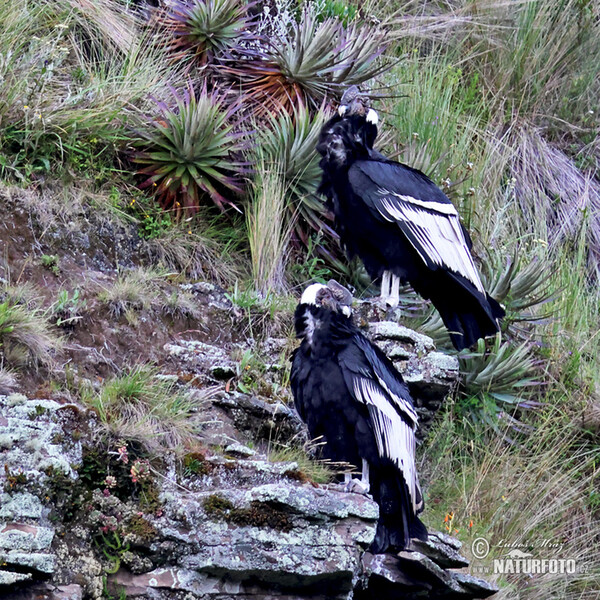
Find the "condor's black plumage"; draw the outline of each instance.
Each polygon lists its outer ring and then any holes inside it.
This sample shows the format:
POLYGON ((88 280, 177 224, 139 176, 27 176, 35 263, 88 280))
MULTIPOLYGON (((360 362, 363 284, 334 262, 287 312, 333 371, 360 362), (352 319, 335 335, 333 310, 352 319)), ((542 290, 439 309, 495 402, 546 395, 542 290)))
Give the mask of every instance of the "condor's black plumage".
POLYGON ((362 480, 380 507, 380 516, 371 552, 378 553, 391 549, 399 550, 406 547, 410 538, 428 539, 426 529, 417 516, 423 506, 415 465, 415 433, 417 418, 406 384, 387 357, 358 331, 350 317, 349 302, 340 297, 340 289, 350 296, 349 292, 334 282, 327 285, 315 284, 307 288, 295 313, 296 332, 302 343, 294 353, 291 376, 291 385, 297 409, 313 438, 322 437, 325 442, 322 453, 331 460, 347 462, 362 470, 362 480))
POLYGON ((397 304, 399 283, 409 283, 423 297, 430 299, 439 312, 457 349, 469 347, 481 337, 494 334, 499 330, 499 320, 505 315, 502 307, 486 293, 470 253, 471 241, 460 221, 457 211, 445 194, 423 173, 406 165, 390 160, 372 148, 377 134, 377 115, 373 109, 366 110, 359 99, 353 99, 350 105, 341 107, 339 113, 324 125, 317 148, 322 157, 320 164, 323 174, 320 190, 327 198, 335 217, 336 228, 349 256, 359 255, 372 279, 382 277, 382 295, 392 304, 397 304))

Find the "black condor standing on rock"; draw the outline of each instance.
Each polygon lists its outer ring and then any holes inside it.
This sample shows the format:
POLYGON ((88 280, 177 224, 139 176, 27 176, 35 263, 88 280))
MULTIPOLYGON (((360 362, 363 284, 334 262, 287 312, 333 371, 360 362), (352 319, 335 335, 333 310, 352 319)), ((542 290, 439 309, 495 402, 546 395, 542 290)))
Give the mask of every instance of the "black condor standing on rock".
POLYGON ((351 88, 344 96, 338 113, 323 126, 317 148, 322 157, 320 164, 323 174, 320 190, 326 197, 335 217, 336 229, 349 257, 359 255, 372 279, 382 278, 381 297, 393 306, 398 305, 399 283, 410 283, 417 293, 430 300, 439 312, 455 347, 460 350, 469 347, 480 338, 497 333, 504 311, 497 301, 486 293, 470 253, 472 244, 455 208, 443 192, 426 176, 418 170, 388 159, 372 148, 377 134, 377 113, 363 105, 356 88, 351 88))
POLYGON ((365 338, 353 324, 350 314, 351 293, 332 280, 328 285, 314 284, 306 289, 295 312, 296 334, 303 341, 293 356, 291 382, 296 407, 313 438, 322 437, 324 441, 323 454, 332 461, 349 463, 362 469, 361 482, 351 481, 348 474, 345 482, 371 494, 381 509, 375 538, 370 549, 374 553, 405 549, 411 538, 427 539, 427 531, 417 515, 424 508, 415 465, 415 433, 417 417, 408 389, 400 375, 384 353, 365 338))

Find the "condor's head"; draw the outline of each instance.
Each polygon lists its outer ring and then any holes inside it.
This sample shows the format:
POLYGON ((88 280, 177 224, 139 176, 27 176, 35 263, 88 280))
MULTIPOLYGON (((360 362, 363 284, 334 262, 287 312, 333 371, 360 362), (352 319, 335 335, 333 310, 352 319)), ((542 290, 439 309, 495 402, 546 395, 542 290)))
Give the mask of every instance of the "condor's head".
POLYGON ((327 285, 319 284, 312 284, 305 289, 295 313, 295 326, 297 337, 307 339, 308 344, 313 345, 314 335, 327 329, 331 335, 332 326, 346 327, 351 321, 351 313, 352 295, 350 291, 334 280, 330 280, 327 285))
POLYGON ((337 114, 325 124, 322 128, 317 146, 317 150, 323 157, 319 164, 324 170, 329 169, 336 170, 346 168, 355 160, 366 157, 372 148, 377 135, 378 114, 368 106, 368 99, 360 95, 356 86, 352 86, 344 95, 337 114))

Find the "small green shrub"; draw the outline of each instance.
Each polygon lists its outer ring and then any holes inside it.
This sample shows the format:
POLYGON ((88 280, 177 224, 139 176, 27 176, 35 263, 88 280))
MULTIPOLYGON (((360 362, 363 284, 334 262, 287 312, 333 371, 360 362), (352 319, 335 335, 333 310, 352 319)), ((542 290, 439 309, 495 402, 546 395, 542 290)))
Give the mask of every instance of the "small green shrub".
POLYGON ((81 297, 81 293, 79 289, 75 289, 72 294, 67 290, 61 290, 56 301, 51 306, 49 310, 55 318, 56 325, 60 327, 71 327, 75 325, 77 321, 83 318, 82 313, 86 307, 86 301, 81 297))
POLYGON ((97 296, 100 301, 107 304, 113 316, 118 317, 125 314, 134 319, 134 313, 149 308, 157 300, 159 291, 158 285, 165 277, 164 273, 154 269, 140 268, 120 274, 110 286, 97 296))
POLYGON ((20 366, 27 364, 51 366, 55 353, 61 350, 63 346, 63 339, 53 331, 45 311, 38 309, 31 309, 23 305, 15 304, 8 300, 0 303, 0 350, 9 364, 20 366))
POLYGON ((57 255, 45 255, 45 254, 41 256, 41 265, 51 271, 54 275, 58 276, 60 273, 59 259, 57 255))

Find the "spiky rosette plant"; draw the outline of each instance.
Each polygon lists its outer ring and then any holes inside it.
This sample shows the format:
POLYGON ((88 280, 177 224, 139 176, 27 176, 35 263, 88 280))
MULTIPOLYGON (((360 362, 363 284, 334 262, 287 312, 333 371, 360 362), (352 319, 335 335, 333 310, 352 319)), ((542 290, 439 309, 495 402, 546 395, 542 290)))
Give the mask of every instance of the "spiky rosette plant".
POLYGON ((248 14, 249 4, 235 0, 175 0, 167 6, 160 20, 172 37, 169 45, 177 55, 190 51, 194 52, 203 63, 228 50, 235 47, 248 28, 250 21, 248 14))
POLYGON ((176 219, 185 213, 194 214, 205 198, 210 198, 222 211, 228 206, 238 209, 234 197, 242 193, 241 177, 245 171, 245 164, 237 158, 245 148, 244 134, 233 130, 232 118, 240 105, 226 105, 223 97, 216 92, 208 93, 205 87, 196 95, 190 85, 181 95, 172 89, 173 102, 169 104, 157 100, 158 115, 137 130, 141 150, 134 155, 133 161, 141 166, 136 173, 143 179, 139 185, 141 189, 152 188, 163 209, 173 212, 176 219))
POLYGON ((515 248, 511 256, 505 257, 499 252, 489 248, 482 263, 482 278, 484 286, 493 297, 504 305, 507 314, 504 320, 504 327, 510 336, 525 338, 535 333, 535 326, 546 319, 548 315, 540 311, 540 307, 552 301, 555 295, 552 289, 551 271, 553 267, 552 263, 542 258, 535 258, 525 265, 522 257, 523 253, 521 248, 515 248))
POLYGON ((347 87, 353 85, 359 85, 376 77, 388 69, 387 63, 377 60, 384 53, 389 41, 386 30, 353 22, 346 27, 340 27, 340 35, 338 61, 340 67, 333 72, 332 83, 347 87))
POLYGON ((312 233, 318 232, 322 235, 318 246, 313 248, 320 256, 327 258, 330 265, 339 267, 343 264, 338 254, 337 235, 331 227, 331 218, 323 202, 317 195, 317 190, 322 173, 319 164, 319 156, 315 149, 322 126, 329 116, 324 108, 312 115, 307 106, 302 103, 293 108, 291 115, 284 111, 268 117, 269 127, 262 133, 260 143, 265 159, 278 174, 286 188, 288 221, 294 222, 295 237, 307 248, 312 233))
POLYGON ((262 133, 260 142, 266 158, 279 173, 288 190, 289 206, 292 211, 297 211, 316 228, 320 228, 321 222, 318 216, 323 214, 323 204, 315 197, 321 174, 316 146, 322 126, 328 116, 323 110, 312 116, 304 104, 300 104, 289 114, 285 112, 268 118, 269 128, 262 133))
POLYGON ((246 53, 244 61, 225 70, 237 78, 248 99, 253 100, 265 110, 284 110, 291 113, 294 107, 302 103, 318 108, 326 98, 339 95, 347 85, 364 83, 383 71, 387 66, 377 60, 384 51, 387 44, 387 33, 370 25, 352 25, 346 28, 336 17, 319 20, 313 7, 309 5, 301 14, 299 21, 293 21, 288 35, 274 35, 261 50, 246 53))
MULTIPOLYGON (((513 410, 529 409, 538 405, 531 398, 542 383, 533 376, 539 373, 539 361, 536 355, 539 326, 547 317, 547 311, 539 311, 541 306, 552 300, 550 277, 551 264, 540 258, 526 264, 522 258, 523 250, 517 247, 509 257, 502 252, 489 248, 482 261, 482 280, 487 292, 504 305, 507 312, 502 324, 504 341, 498 336, 492 341, 479 340, 477 350, 458 354, 462 377, 460 407, 475 420, 491 424, 497 422, 497 416, 501 414, 503 419, 515 429, 523 428, 510 414, 513 410)), ((449 336, 439 314, 435 310, 418 329, 433 337, 439 347, 450 348, 449 336)))
POLYGON ((460 370, 462 377, 459 403, 472 418, 496 427, 498 416, 517 431, 527 429, 513 414, 518 410, 538 408, 541 404, 533 399, 533 392, 543 384, 535 375, 539 370, 539 361, 532 356, 530 343, 525 342, 515 347, 513 343, 502 341, 499 334, 490 347, 484 340, 480 339, 476 350, 459 355, 460 370))

